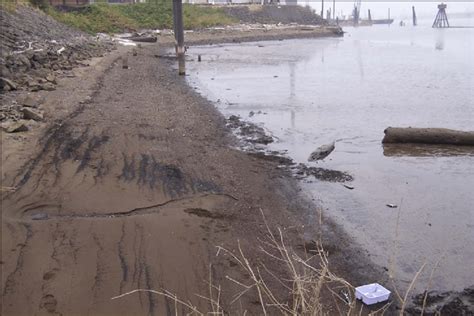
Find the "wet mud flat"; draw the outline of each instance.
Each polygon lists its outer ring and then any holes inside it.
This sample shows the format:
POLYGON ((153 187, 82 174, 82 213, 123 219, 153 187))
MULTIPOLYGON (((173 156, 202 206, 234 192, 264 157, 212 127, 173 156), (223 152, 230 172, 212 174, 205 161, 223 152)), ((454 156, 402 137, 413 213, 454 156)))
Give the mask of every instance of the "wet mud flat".
POLYGON ((273 151, 268 149, 266 145, 273 143, 275 139, 263 127, 251 122, 247 121, 236 115, 230 115, 226 120, 228 128, 231 128, 240 141, 239 148, 246 152, 253 157, 277 163, 282 167, 291 172, 295 178, 301 180, 305 179, 308 183, 315 179, 320 181, 335 182, 343 183, 353 181, 353 177, 348 173, 343 171, 335 170, 312 166, 306 163, 297 163, 287 155, 287 151, 273 151))
MULTIPOLYGON (((115 314, 119 313, 161 315, 174 314, 174 301, 148 293, 137 293, 112 302, 111 297, 140 288, 169 291, 205 310, 210 307, 194 293, 207 293, 209 274, 222 288, 222 299, 229 312, 245 309, 259 313, 253 297, 242 297, 237 304, 229 304, 239 289, 226 276, 240 281, 248 278, 228 256, 216 256, 216 245, 235 249, 238 240, 252 262, 265 261, 255 241, 263 239, 261 209, 271 226, 284 229, 288 244, 296 248, 313 239, 316 231, 325 230, 323 244, 329 249, 333 269, 354 283, 383 278, 382 273, 372 268, 359 249, 353 246, 343 232, 329 222, 320 227, 301 223, 301 219, 311 213, 314 206, 302 196, 290 173, 280 168, 279 162, 235 149, 238 143, 213 105, 193 91, 173 70, 173 61, 157 58, 162 52, 156 46, 142 46, 136 55, 124 47, 92 62, 91 66, 74 70, 76 76, 59 79, 56 91, 40 91, 27 94, 40 102, 46 118, 28 132, 2 133, 2 310, 4 315, 28 315, 115 314), (128 55, 128 69, 122 68, 122 55, 128 55)), ((267 266, 279 271, 278 264, 268 259, 267 266)), ((23 98, 27 92, 18 92, 10 98, 23 98)), ((283 297, 289 294, 282 288, 280 293, 283 297)))

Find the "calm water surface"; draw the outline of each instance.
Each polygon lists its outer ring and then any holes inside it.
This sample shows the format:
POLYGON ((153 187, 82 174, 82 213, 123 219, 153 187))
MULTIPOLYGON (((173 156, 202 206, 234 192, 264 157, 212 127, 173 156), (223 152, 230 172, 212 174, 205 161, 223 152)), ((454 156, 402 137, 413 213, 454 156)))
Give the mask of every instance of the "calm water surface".
POLYGON ((268 147, 272 150, 288 150, 288 155, 298 162, 305 162, 312 151, 321 145, 337 140, 336 149, 327 160, 317 163, 318 167, 347 171, 354 176, 354 190, 348 190, 339 183, 308 181, 302 184, 310 195, 321 202, 326 213, 344 226, 357 242, 368 250, 374 262, 389 268, 391 258, 395 258, 396 275, 401 287, 406 286, 423 263, 428 264, 419 286, 426 283, 434 263, 441 259, 433 281, 435 289, 458 290, 474 284, 474 148, 404 148, 382 146, 383 130, 389 126, 442 127, 474 131, 474 29, 432 29, 428 26, 413 27, 383 26, 348 28, 344 38, 295 40, 199 47, 192 47, 189 53, 192 58, 202 54, 202 62, 188 62, 189 81, 204 95, 215 102, 224 115, 236 114, 267 129, 278 140, 268 147), (398 204, 400 208, 387 208, 386 203, 398 204), (260 113, 250 117, 249 111, 260 113))

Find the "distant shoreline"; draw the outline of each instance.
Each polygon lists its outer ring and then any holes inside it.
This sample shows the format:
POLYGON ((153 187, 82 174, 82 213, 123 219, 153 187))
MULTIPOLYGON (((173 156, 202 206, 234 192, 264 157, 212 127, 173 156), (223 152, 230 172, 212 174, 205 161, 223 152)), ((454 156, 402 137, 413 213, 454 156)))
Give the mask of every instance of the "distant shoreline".
MULTIPOLYGON (((209 29, 189 32, 185 34, 185 45, 208 45, 230 43, 279 40, 305 38, 342 37, 344 33, 341 27, 335 26, 317 26, 291 25, 275 28, 243 29, 246 25, 239 25, 243 28, 238 30, 238 27, 222 29, 209 29)), ((165 44, 174 44, 174 37, 171 35, 163 35, 158 37, 158 43, 165 44)))

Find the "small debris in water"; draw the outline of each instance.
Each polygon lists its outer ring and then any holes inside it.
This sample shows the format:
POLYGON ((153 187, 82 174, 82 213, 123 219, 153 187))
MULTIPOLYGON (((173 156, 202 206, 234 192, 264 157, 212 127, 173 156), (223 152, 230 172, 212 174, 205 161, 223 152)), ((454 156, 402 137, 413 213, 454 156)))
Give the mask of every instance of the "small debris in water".
POLYGON ((344 187, 350 190, 353 190, 354 188, 354 187, 349 185, 343 184, 344 187))
POLYGON ((369 284, 361 286, 355 288, 355 296, 358 300, 362 300, 364 304, 369 305, 375 304, 381 302, 387 301, 391 293, 388 289, 377 283, 372 283, 374 284, 369 284))
POLYGON ((392 208, 396 208, 399 207, 395 204, 386 204, 387 207, 392 208))

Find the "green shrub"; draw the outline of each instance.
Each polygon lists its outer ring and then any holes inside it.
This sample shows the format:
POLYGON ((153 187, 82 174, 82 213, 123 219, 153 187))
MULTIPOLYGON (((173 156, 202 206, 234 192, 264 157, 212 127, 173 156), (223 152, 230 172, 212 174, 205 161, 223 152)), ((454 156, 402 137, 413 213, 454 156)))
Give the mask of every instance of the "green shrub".
MULTIPOLYGON (((50 7, 46 8, 45 11, 56 19, 66 24, 90 33, 95 33, 99 32, 112 33, 141 29, 173 28, 172 1, 154 0, 147 3, 125 4, 108 4, 102 3, 90 5, 70 12, 62 12, 50 7)), ((192 5, 183 5, 183 21, 186 29, 192 29, 201 28, 219 25, 226 25, 235 23, 235 20, 225 14, 222 9, 213 7, 192 5)), ((31 0, 34 1, 44 1, 42 0, 31 0)))

